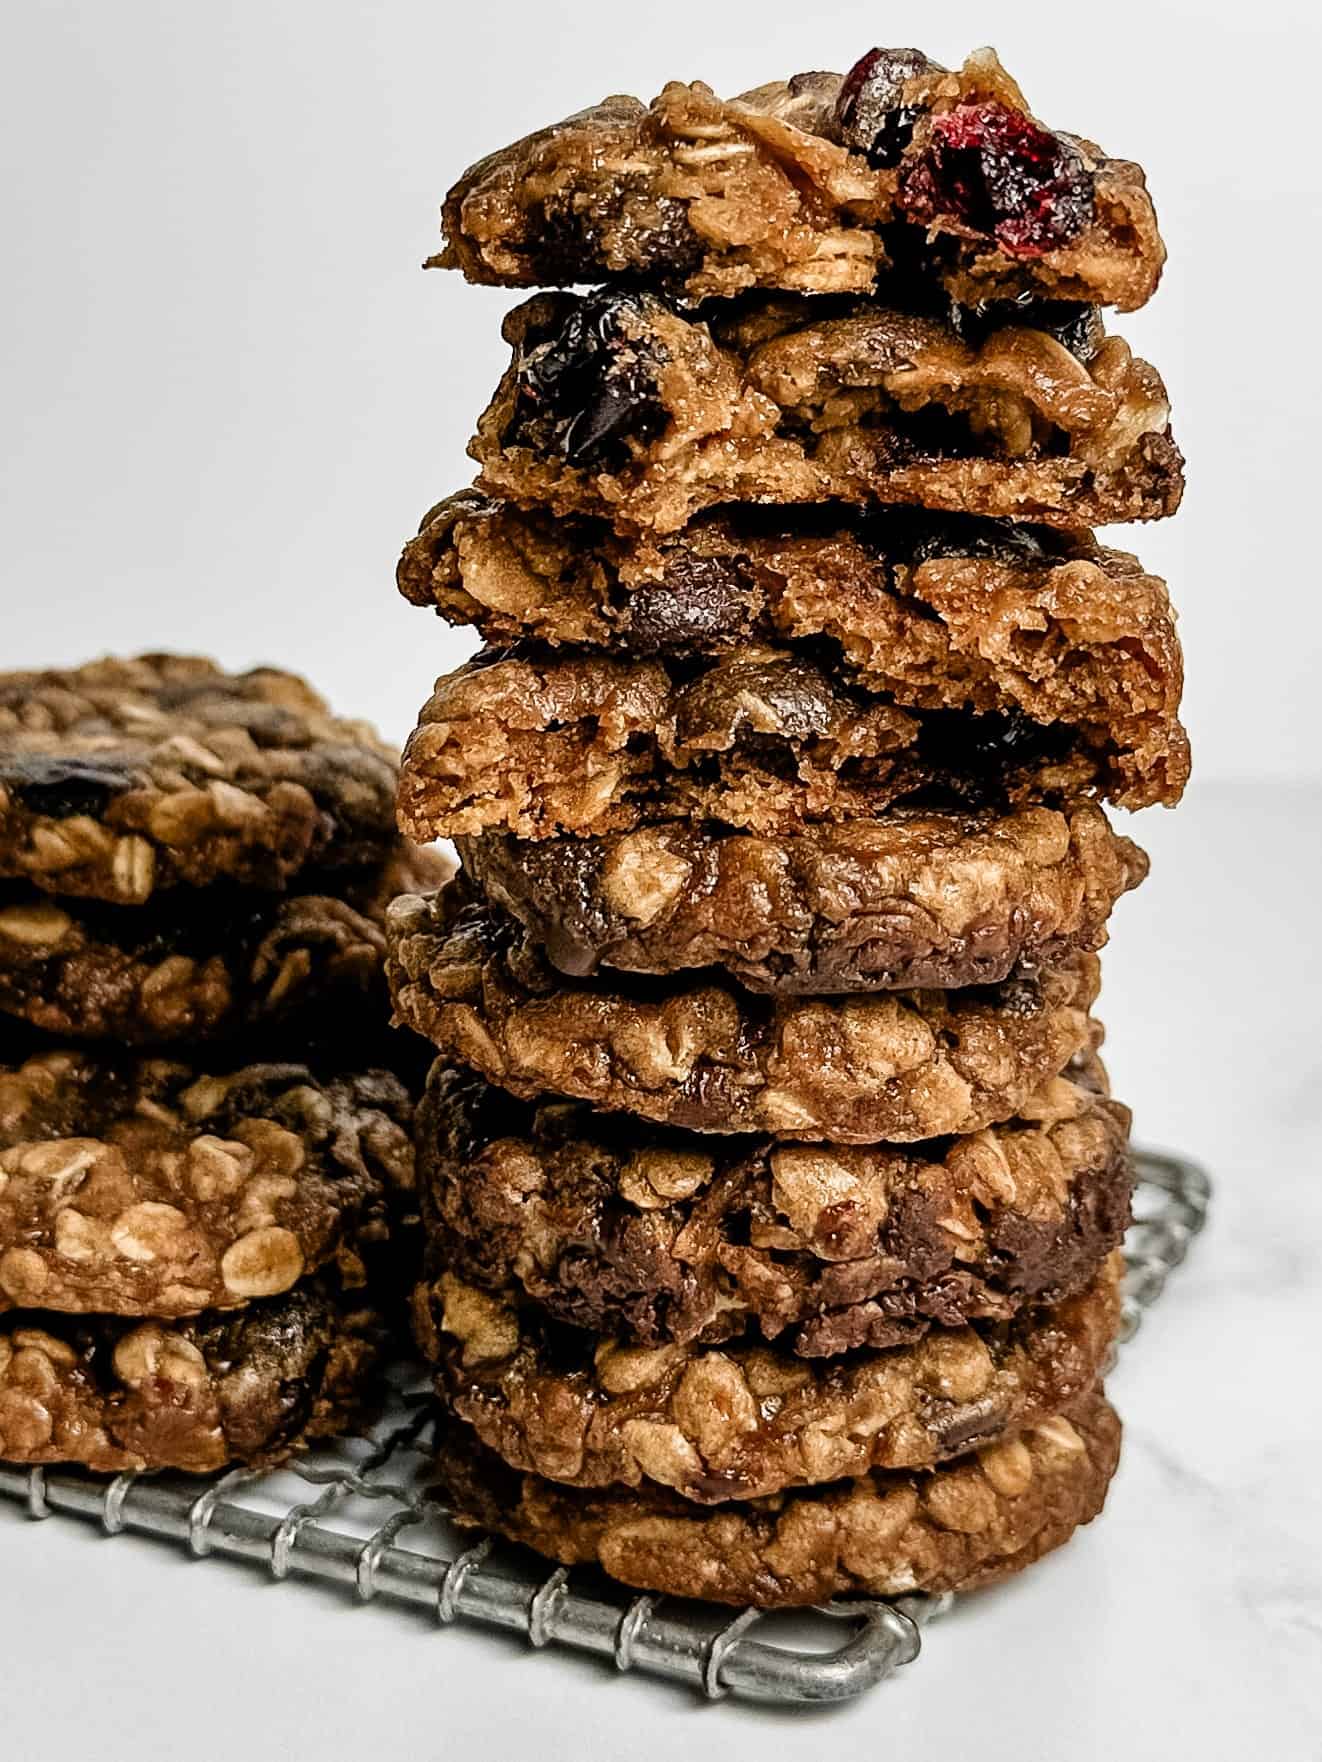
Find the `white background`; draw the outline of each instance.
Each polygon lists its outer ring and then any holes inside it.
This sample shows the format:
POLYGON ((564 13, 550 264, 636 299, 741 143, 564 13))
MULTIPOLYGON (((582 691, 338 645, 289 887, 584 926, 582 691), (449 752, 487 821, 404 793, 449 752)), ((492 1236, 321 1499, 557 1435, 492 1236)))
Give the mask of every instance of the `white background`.
POLYGON ((342 706, 402 737, 431 682, 468 644, 394 595, 393 560, 423 509, 470 476, 463 446, 504 360, 496 328, 509 297, 421 271, 446 183, 482 151, 615 89, 651 94, 665 77, 703 77, 729 92, 808 66, 845 66, 875 41, 916 42, 947 62, 991 37, 1043 116, 1146 163, 1173 258, 1157 301, 1121 325, 1168 378, 1191 479, 1181 519, 1126 535, 1183 606, 1197 779, 1184 810, 1134 828, 1155 854, 1154 880, 1119 912, 1107 970, 1108 1061, 1145 1137, 1201 1155, 1221 1183, 1212 1230, 1115 1380, 1130 1443, 1105 1522, 1010 1591, 961 1611, 906 1680, 831 1718, 784 1720, 729 1707, 702 1716, 680 1695, 499 1642, 283 1590, 0 1512, 0 1758, 35 1762, 264 1762, 373 1757, 614 1758, 895 1753, 923 1762, 1198 1757, 1201 1762, 1315 1762, 1322 1750, 1322 1519, 1316 1346, 1322 1242, 1317 877, 1322 860, 1316 460, 1322 27, 1313 4, 1124 0, 1108 6, 998 5, 605 4, 254 0, 30 0, 7 7, 0 53, 3 649, 0 666, 70 661, 109 649, 180 647, 303 669, 342 706))

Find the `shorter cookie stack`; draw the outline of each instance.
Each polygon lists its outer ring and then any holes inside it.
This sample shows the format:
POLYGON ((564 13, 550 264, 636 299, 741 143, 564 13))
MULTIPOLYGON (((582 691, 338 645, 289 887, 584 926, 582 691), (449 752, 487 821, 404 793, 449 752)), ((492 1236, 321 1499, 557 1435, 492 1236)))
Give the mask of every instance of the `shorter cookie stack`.
POLYGON ((446 199, 444 263, 483 283, 604 287, 534 296, 505 320, 513 359, 471 443, 479 483, 433 508, 399 565, 404 596, 479 631, 490 647, 435 685, 401 765, 400 825, 416 839, 455 838, 464 871, 442 894, 397 900, 387 920, 395 1015, 440 1049, 419 1116, 419 1173, 430 1260, 415 1319, 451 1415, 438 1468, 457 1517, 646 1590, 767 1606, 975 1586, 1030 1564, 1098 1512, 1118 1457, 1119 1425, 1099 1386, 1119 1322, 1118 1248, 1129 1214, 1128 1110, 1109 1098, 1093 1010, 1110 910, 1147 868, 1101 807, 1177 801, 1187 774, 1179 649, 1165 586, 1086 527, 1173 512, 1183 479, 1160 376, 1103 326, 1099 304, 1141 305, 1165 256, 1140 170, 1040 123, 990 51, 951 72, 911 49, 872 50, 847 75, 805 74, 724 103, 705 86, 668 85, 651 106, 616 97, 481 160, 446 199))
POLYGON ((353 1423, 371 1397, 386 1315, 408 1270, 391 1267, 413 1193, 412 1100, 385 1027, 383 910, 398 885, 439 879, 444 869, 399 845, 391 823, 396 763, 366 726, 337 720, 302 680, 269 669, 231 677, 201 659, 151 655, 60 672, 0 674, 0 1460, 35 1465, 68 1462, 103 1471, 265 1465, 353 1423))

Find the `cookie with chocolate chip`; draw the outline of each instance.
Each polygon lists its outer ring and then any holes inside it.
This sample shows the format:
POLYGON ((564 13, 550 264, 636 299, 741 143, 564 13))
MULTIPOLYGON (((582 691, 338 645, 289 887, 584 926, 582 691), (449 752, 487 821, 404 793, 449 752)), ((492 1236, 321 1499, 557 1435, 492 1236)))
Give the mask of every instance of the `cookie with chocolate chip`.
POLYGON ((560 971, 580 977, 608 969, 657 975, 720 965, 755 992, 826 995, 892 988, 957 987, 1001 982, 1019 963, 1053 964, 1072 951, 1101 948, 1113 906, 1147 873, 1147 858, 1132 841, 1113 832, 1100 808, 1084 802, 1061 811, 1029 806, 1006 815, 914 812, 816 826, 770 838, 713 825, 672 822, 603 837, 520 840, 492 832, 458 841, 467 874, 484 895, 518 917, 560 971))
POLYGON ((0 1315, 0 1460, 26 1466, 73 1464, 101 1472, 176 1470, 204 1475, 230 1465, 274 1467, 323 1437, 340 1435, 368 1417, 380 1394, 379 1371, 384 1330, 372 1308, 316 1282, 231 1315, 210 1315, 178 1322, 63 1317, 43 1311, 0 1315))
POLYGON ((333 1266, 348 1288, 364 1284, 363 1256, 388 1240, 397 1212, 410 1203, 414 1187, 411 1097, 399 1079, 383 1070, 321 1077, 296 1062, 225 1069, 60 1049, 0 1069, 0 1308, 172 1318, 239 1307, 286 1292, 318 1267, 333 1266))
POLYGON ((454 1521, 531 1547, 563 1565, 591 1564, 639 1591, 762 1608, 815 1604, 855 1595, 886 1597, 973 1589, 1007 1579, 1058 1547, 1100 1512, 1119 1458, 1120 1422, 1099 1391, 1081 1398, 1070 1409, 982 1447, 967 1459, 925 1471, 877 1471, 829 1486, 793 1490, 751 1503, 731 1503, 703 1509, 651 1481, 636 1488, 578 1489, 509 1467, 466 1426, 454 1421, 441 1433, 436 1459, 437 1489, 454 1521))
POLYGON ((1052 130, 1032 116, 1022 92, 991 50, 978 50, 952 73, 913 48, 873 48, 846 73, 806 72, 723 101, 704 83, 670 82, 651 104, 616 95, 487 156, 463 175, 443 204, 444 251, 431 263, 461 270, 471 281, 513 286, 642 281, 668 286, 695 301, 761 287, 815 294, 867 293, 897 271, 937 278, 964 304, 1011 298, 1096 302, 1133 310, 1155 289, 1166 254, 1141 169, 1072 134, 1052 130))
POLYGON ((1183 459, 1170 434, 1170 406, 1161 376, 1117 335, 1103 336, 1080 358, 1028 312, 971 333, 926 310, 864 300, 826 304, 796 295, 759 295, 693 316, 650 292, 605 289, 585 295, 540 294, 506 316, 512 360, 471 444, 483 491, 555 514, 603 517, 623 533, 675 533, 704 510, 728 503, 907 505, 1074 529, 1171 515, 1183 494, 1183 459))
POLYGON ((317 868, 361 868, 384 859, 393 844, 394 758, 365 724, 336 719, 304 680, 269 669, 229 675, 205 659, 151 653, 134 659, 106 659, 70 670, 0 674, 0 877, 23 880, 45 892, 128 904, 143 903, 161 889, 224 882, 280 890, 317 868))
POLYGON ((910 711, 965 711, 1069 729, 1072 746, 1090 759, 1099 792, 1125 808, 1178 801, 1189 771, 1188 739, 1178 719, 1184 667, 1166 585, 1126 553, 1100 546, 1088 535, 902 508, 852 516, 840 510, 719 509, 674 535, 621 537, 602 519, 561 520, 465 489, 432 509, 401 557, 396 578, 403 596, 459 625, 474 625, 495 649, 528 640, 557 649, 600 649, 644 660, 678 660, 789 646, 802 658, 826 657, 844 680, 910 711))
POLYGON ((558 1321, 641 1345, 715 1343, 757 1334, 805 1357, 829 1356, 861 1347, 885 1348, 974 1319, 1006 1320, 1033 1303, 1060 1301, 1092 1280, 1130 1221, 1129 1110, 1106 1096, 1102 1066, 1091 1058, 1042 1086, 1015 1119, 975 1134, 912 1145, 853 1146, 683 1134, 595 1113, 583 1103, 519 1102, 475 1077, 436 1065, 418 1116, 419 1187, 434 1260, 464 1280, 510 1302, 532 1301, 558 1321))
POLYGON ((215 883, 203 889, 174 888, 142 906, 53 897, 25 882, 0 882, 0 1010, 60 1039, 111 1041, 136 1047, 229 1040, 243 1033, 265 1042, 280 1032, 289 1051, 333 1020, 369 1013, 383 1020, 388 1010, 384 979, 384 912, 394 895, 443 882, 452 867, 438 855, 401 845, 382 868, 309 878, 289 893, 267 893, 215 883))
POLYGON ((403 896, 387 914, 388 974, 398 1022, 431 1040, 443 1055, 527 1100, 548 1092, 700 1132, 751 1132, 852 1143, 915 1140, 979 1129, 1015 1115, 1037 1089, 1101 1036, 1089 1013, 1100 983, 1096 956, 1074 954, 1052 969, 1018 971, 998 985, 959 990, 888 991, 842 998, 761 997, 719 978, 570 980, 550 967, 521 926, 455 884, 435 896, 403 896))
POLYGON ((929 1468, 1046 1419, 1089 1391, 1099 1380, 1119 1323, 1119 1256, 1084 1291, 1053 1306, 1023 1310, 1012 1321, 933 1331, 915 1343, 828 1359, 799 1359, 760 1344, 632 1346, 551 1324, 536 1310, 514 1308, 443 1270, 420 1287, 415 1309, 420 1344, 437 1369, 437 1388, 454 1413, 510 1466, 576 1487, 661 1485, 700 1505, 761 1498, 795 1487, 823 1485, 880 1468, 929 1468))
POLYGON ((1035 723, 1016 711, 901 710, 889 698, 861 690, 821 663, 784 648, 749 650, 691 664, 593 652, 485 653, 438 680, 401 761, 400 824, 413 839, 455 838, 495 827, 525 838, 600 836, 662 821, 709 819, 765 835, 789 834, 805 824, 874 818, 900 808, 1006 809, 1026 802, 1069 803, 1096 786, 1096 766, 1067 725, 1035 723))

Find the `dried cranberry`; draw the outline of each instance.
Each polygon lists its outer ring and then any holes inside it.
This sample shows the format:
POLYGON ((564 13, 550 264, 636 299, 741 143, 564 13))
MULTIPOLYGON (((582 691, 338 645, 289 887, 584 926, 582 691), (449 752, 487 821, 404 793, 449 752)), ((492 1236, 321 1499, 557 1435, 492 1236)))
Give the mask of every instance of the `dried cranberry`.
POLYGON ((658 390, 658 372, 668 358, 665 349, 649 337, 645 297, 604 291, 580 299, 557 329, 526 350, 517 366, 515 408, 506 440, 560 453, 572 464, 612 470, 628 460, 628 438, 647 442, 663 431, 668 418, 658 390))
POLYGON ((884 49, 874 48, 860 59, 845 78, 837 100, 836 119, 844 143, 865 153, 873 167, 894 168, 910 143, 921 109, 902 104, 904 83, 935 66, 920 51, 910 48, 884 49))
POLYGON ((1090 222, 1094 209, 1094 182, 1075 146, 1045 130, 1021 112, 994 101, 963 103, 933 117, 930 142, 921 156, 902 173, 899 202, 911 218, 925 224, 943 217, 974 233, 992 236, 1009 255, 1033 258, 1067 243, 1090 222))

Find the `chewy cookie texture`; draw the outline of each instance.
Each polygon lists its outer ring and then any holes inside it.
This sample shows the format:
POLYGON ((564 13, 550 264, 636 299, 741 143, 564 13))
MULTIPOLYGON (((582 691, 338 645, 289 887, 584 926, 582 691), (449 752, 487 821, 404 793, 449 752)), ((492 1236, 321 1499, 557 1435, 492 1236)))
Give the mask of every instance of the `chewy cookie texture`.
POLYGON ((764 1132, 866 1143, 971 1132, 1014 1114, 1037 1088, 1101 1038, 1089 1014, 1100 984, 1096 956, 1074 954, 1052 969, 1018 971, 1000 985, 827 997, 759 997, 717 971, 674 981, 570 981, 549 967, 520 927, 456 889, 430 899, 404 897, 391 908, 389 976, 399 1020, 431 1040, 441 1052, 525 1099, 549 1092, 699 1132, 764 1132))
POLYGON ((1013 1119, 979 1133, 912 1144, 847 1145, 651 1131, 639 1121, 548 1098, 521 1106, 482 1080, 437 1065, 419 1116, 419 1186, 435 1259, 465 1280, 514 1304, 538 1304, 554 1319, 630 1344, 713 1343, 759 1334, 807 1357, 831 1356, 860 1346, 887 1347, 978 1318, 1007 1320, 1027 1305, 1071 1295, 1096 1274, 1129 1222, 1128 1110, 1105 1095, 1105 1074, 1090 1057, 1043 1085, 1013 1119))
POLYGON ((446 249, 433 263, 458 268, 473 281, 525 286, 623 279, 669 287, 696 301, 758 287, 818 294, 869 292, 894 266, 933 276, 963 305, 1025 296, 1137 307, 1153 293, 1165 256, 1141 170, 1076 137, 1047 129, 1032 116, 1022 93, 991 50, 977 52, 952 74, 915 49, 872 49, 845 75, 805 72, 723 103, 707 85, 671 82, 651 105, 616 96, 480 160, 452 189, 443 208, 446 249))
POLYGON ((584 1490, 511 1467, 460 1424, 444 1437, 437 1464, 441 1488, 459 1521, 517 1540, 565 1564, 597 1564, 623 1583, 643 1591, 766 1607, 814 1604, 849 1594, 887 1596, 977 1588, 1011 1576, 1061 1545, 1100 1511, 1119 1457, 1120 1427, 1115 1413, 1097 1392, 1073 1408, 952 1464, 929 1471, 880 1471, 827 1486, 798 1489, 752 1503, 695 1504, 656 1484, 584 1490))
POLYGON ((853 689, 888 697, 906 711, 965 711, 1063 728, 1096 769, 1098 790, 1120 806, 1175 805, 1188 774, 1188 743, 1178 716, 1183 664, 1166 586, 1125 552, 1101 547, 1088 534, 898 509, 858 518, 835 506, 821 510, 724 509, 665 539, 621 537, 605 521, 556 519, 467 490, 431 509, 400 561, 397 583, 404 597, 458 624, 472 624, 495 650, 521 642, 624 653, 640 660, 713 656, 784 644, 799 657, 826 657, 853 689))
POLYGON ((397 762, 366 725, 338 719, 300 678, 268 669, 231 676, 204 659, 156 654, 67 670, 0 674, 0 1448, 0 1459, 113 1471, 271 1464, 362 1419, 379 1391, 378 1362, 417 1254, 413 1116, 419 1065, 407 1041, 386 1028, 384 911, 396 891, 443 882, 450 865, 400 842, 391 822, 397 762))
POLYGON ((969 339, 946 317, 858 300, 827 311, 803 296, 756 297, 728 311, 686 314, 652 294, 606 291, 585 296, 540 295, 509 314, 503 328, 513 360, 471 443, 483 490, 563 514, 602 516, 625 532, 673 533, 701 511, 727 502, 897 504, 1030 521, 1066 528, 1159 518, 1175 512, 1183 490, 1183 459, 1170 434, 1168 399, 1160 376, 1116 335, 1063 341, 1025 316, 969 339))
POLYGON ((615 96, 481 159, 445 198, 440 266, 532 294, 504 320, 512 357, 470 444, 479 479, 431 508, 397 565, 400 594, 481 638, 479 653, 435 683, 401 762, 398 824, 409 838, 455 840, 463 872, 442 891, 406 890, 385 917, 393 1017, 439 1053, 415 1121, 425 1258, 413 1318, 449 1420, 436 1445, 439 1488, 458 1519, 651 1592, 767 1606, 985 1585, 1031 1565, 1099 1512, 1118 1457, 1119 1425, 1099 1386, 1119 1328, 1118 1249, 1130 1216, 1129 1111, 1109 1094, 1094 1011, 1112 910, 1145 877, 1148 860, 1108 812, 1178 804, 1190 772, 1175 614, 1165 584, 1090 528, 1174 514, 1185 480, 1164 382, 1102 314, 1139 308, 1156 289, 1165 254, 1141 169, 1040 120, 991 50, 947 70, 916 49, 873 47, 842 74, 804 73, 725 100, 703 84, 667 84, 652 104, 615 96))
POLYGON ((769 1496, 795 1486, 827 1484, 881 1467, 929 1467, 1050 1416, 1097 1383, 1118 1322, 1118 1271, 1108 1267, 1087 1290, 1044 1311, 1025 1310, 1011 1323, 934 1331, 915 1344, 831 1359, 797 1359, 758 1345, 630 1347, 580 1336, 581 1351, 537 1322, 444 1272, 419 1301, 419 1338, 440 1365, 439 1379, 456 1412, 509 1463, 579 1487, 660 1482, 698 1503, 769 1496))

